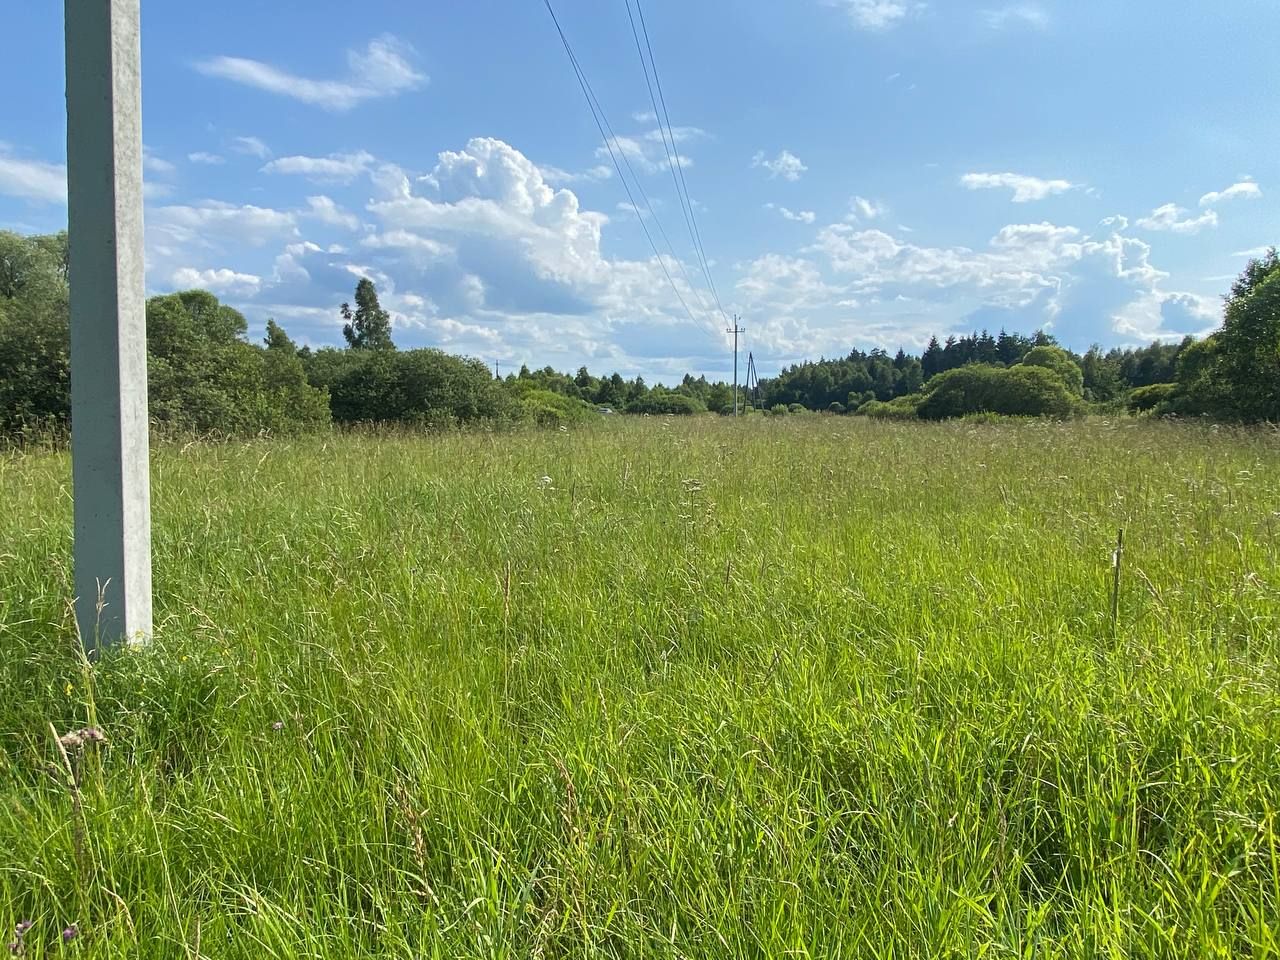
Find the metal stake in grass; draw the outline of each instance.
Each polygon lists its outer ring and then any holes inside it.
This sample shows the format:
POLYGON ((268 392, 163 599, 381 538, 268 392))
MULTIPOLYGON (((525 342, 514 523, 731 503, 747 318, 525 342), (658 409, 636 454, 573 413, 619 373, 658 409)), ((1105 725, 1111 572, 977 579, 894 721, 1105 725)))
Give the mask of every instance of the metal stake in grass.
POLYGON ((1124 545, 1124 532, 1122 527, 1118 532, 1117 542, 1113 557, 1113 581, 1111 599, 1111 631, 1112 639, 1116 639, 1118 627, 1118 615, 1122 560, 1124 545))

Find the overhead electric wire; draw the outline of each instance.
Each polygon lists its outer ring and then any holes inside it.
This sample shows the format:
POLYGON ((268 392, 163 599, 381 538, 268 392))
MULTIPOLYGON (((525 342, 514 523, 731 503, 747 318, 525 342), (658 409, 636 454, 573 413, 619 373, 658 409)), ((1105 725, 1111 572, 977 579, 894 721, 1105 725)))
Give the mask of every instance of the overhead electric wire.
POLYGON ((714 338, 719 336, 706 321, 698 318, 691 309, 674 280, 663 255, 658 248, 623 171, 624 164, 634 180, 637 188, 645 202, 646 207, 671 251, 672 257, 684 272, 686 283, 697 297, 703 310, 708 310, 697 288, 691 281, 681 259, 676 257, 669 239, 626 155, 621 148, 606 115, 585 75, 550 0, 543 0, 567 54, 594 120, 644 234, 675 295, 692 322, 714 338), (622 153, 622 163, 618 159, 618 153, 622 153))
POLYGON ((640 49, 640 39, 636 32, 636 22, 631 10, 631 0, 625 0, 633 34, 644 70, 650 99, 663 141, 672 175, 694 246, 713 298, 722 317, 727 323, 728 317, 720 301, 698 226, 694 204, 688 189, 684 171, 684 166, 680 156, 643 11, 642 0, 634 0, 644 38, 645 51, 640 49), (670 150, 666 149, 668 134, 670 139, 670 150), (657 89, 657 100, 654 96, 655 85, 657 89), (653 79, 650 84, 650 67, 653 79), (648 55, 646 64, 645 49, 648 55))
MULTIPOLYGON (((654 116, 663 145, 676 193, 699 264, 707 281, 717 308, 724 319, 728 319, 718 297, 693 214, 692 198, 688 195, 687 184, 683 183, 682 170, 674 130, 667 115, 664 124, 665 103, 661 109, 653 88, 657 79, 657 71, 647 33, 645 42, 642 46, 630 0, 624 0, 627 10, 634 41, 639 55, 654 116), (652 66, 652 80, 650 72, 652 66)), ((643 16, 640 0, 636 0, 637 11, 643 16)))

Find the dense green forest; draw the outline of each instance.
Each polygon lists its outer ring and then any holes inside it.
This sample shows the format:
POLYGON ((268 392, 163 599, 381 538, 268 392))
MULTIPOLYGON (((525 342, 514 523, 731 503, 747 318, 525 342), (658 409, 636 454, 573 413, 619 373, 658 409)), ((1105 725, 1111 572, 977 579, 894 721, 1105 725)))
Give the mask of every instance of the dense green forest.
MULTIPOLYGON (((473 422, 532 422, 553 426, 599 415, 599 410, 660 415, 733 412, 733 386, 687 375, 677 386, 647 385, 641 377, 596 376, 583 366, 572 376, 547 367, 496 378, 483 362, 430 349, 399 350, 393 342, 391 322, 370 279, 361 279, 351 304, 339 306, 346 348, 299 348, 273 319, 261 344, 249 341, 247 318, 206 291, 193 290, 150 298, 147 304, 150 410, 157 427, 178 432, 237 434, 302 432, 327 425, 384 422, 437 426, 473 422)), ((943 419, 977 414, 1063 417, 1091 410, 1208 417, 1229 421, 1280 421, 1280 259, 1274 249, 1246 267, 1225 299, 1223 327, 1210 338, 1073 354, 1042 330, 1029 336, 1003 331, 931 340, 920 356, 876 350, 789 366, 740 398, 745 412, 777 415, 818 411, 906 419, 943 419)), ((67 234, 26 236, 0 231, 0 435, 64 430, 70 415, 67 234)))

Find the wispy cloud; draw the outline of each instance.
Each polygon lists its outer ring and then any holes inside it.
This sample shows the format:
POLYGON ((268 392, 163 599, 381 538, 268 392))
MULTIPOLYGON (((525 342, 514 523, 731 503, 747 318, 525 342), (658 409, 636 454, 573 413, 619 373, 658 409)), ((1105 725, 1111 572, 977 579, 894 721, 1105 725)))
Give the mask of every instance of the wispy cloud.
POLYGON ((148 234, 163 239, 166 244, 206 244, 212 236, 233 240, 240 245, 261 246, 273 238, 296 235, 296 217, 290 212, 246 204, 240 205, 220 201, 207 200, 194 204, 157 207, 148 211, 148 234))
POLYGON ((195 67, 201 73, 292 98, 311 105, 337 112, 347 111, 367 100, 392 96, 422 87, 430 79, 410 64, 412 49, 394 37, 387 35, 371 41, 365 48, 347 51, 348 75, 340 79, 315 79, 301 76, 264 62, 231 56, 219 56, 196 62, 195 67))
MULTIPOLYGON (((630 163, 633 167, 646 174, 655 174, 667 170, 669 165, 668 150, 662 128, 655 128, 644 132, 632 135, 617 135, 610 141, 614 154, 630 163)), ((693 166, 693 159, 681 145, 706 136, 706 131, 694 126, 677 126, 669 130, 670 140, 676 147, 681 165, 687 168, 693 166)), ((603 145, 596 149, 596 157, 602 161, 611 161, 609 146, 603 145)), ((589 179, 604 179, 603 174, 589 179)), ((598 172, 604 167, 594 168, 598 172)))
POLYGON ((1013 202, 1023 203, 1041 200, 1073 189, 1076 185, 1067 180, 1059 179, 1048 180, 1009 172, 1002 173, 968 173, 961 177, 961 184, 970 190, 989 189, 1011 189, 1013 202))
POLYGON ((145 171, 161 175, 168 175, 174 173, 176 169, 174 164, 156 155, 144 146, 143 157, 143 165, 145 171))
POLYGON ((1019 27, 1025 27, 1037 30, 1046 30, 1051 24, 1050 14, 1037 3, 1015 3, 1006 6, 982 11, 982 18, 992 30, 1001 30, 1019 27))
POLYGON ((882 203, 859 196, 854 196, 850 202, 852 219, 860 219, 868 221, 878 219, 888 212, 888 208, 882 203))
POLYGON ((825 0, 827 5, 844 8, 854 25, 861 29, 876 31, 887 30, 897 25, 911 13, 924 7, 924 3, 917 3, 912 0, 825 0))
POLYGON ((272 151, 261 139, 251 136, 238 136, 233 139, 231 147, 237 153, 256 157, 260 159, 269 159, 272 155, 272 151))
POLYGON ((36 202, 65 203, 67 191, 67 173, 65 165, 28 160, 13 156, 7 144, 0 142, 0 194, 36 202))
POLYGON ((1207 207, 1215 205, 1223 201, 1240 198, 1255 199, 1262 197, 1262 192, 1258 184, 1251 179, 1245 179, 1232 185, 1221 191, 1210 192, 1201 197, 1199 203, 1201 207, 1207 207))
POLYGON ((225 163, 225 158, 219 155, 201 151, 188 153, 187 158, 189 162, 202 165, 221 165, 225 163))
POLYGON ((1199 217, 1192 218, 1187 210, 1173 203, 1168 203, 1157 208, 1148 216, 1137 220, 1136 225, 1143 229, 1160 232, 1169 232, 1177 234, 1195 234, 1208 227, 1216 227, 1220 221, 1215 210, 1208 210, 1199 217))
POLYGON ((752 159, 752 168, 762 168, 768 171, 771 179, 780 178, 793 182, 798 181, 808 168, 799 157, 784 148, 774 159, 768 159, 763 151, 758 152, 752 159))
POLYGON ((330 226, 341 227, 348 230, 355 230, 359 228, 360 222, 357 216, 345 210, 328 196, 321 195, 307 197, 307 208, 301 215, 330 226))
POLYGON ((816 213, 813 211, 793 211, 784 206, 780 206, 771 202, 764 205, 766 209, 775 210, 785 219, 795 222, 800 222, 806 224, 813 224, 816 220, 816 213))
POLYGON ((610 179, 614 175, 612 167, 602 164, 580 172, 570 172, 554 166, 541 165, 539 169, 545 181, 553 185, 560 185, 584 182, 596 182, 610 179))
POLYGON ((174 288, 196 288, 205 289, 218 293, 228 293, 249 294, 256 293, 263 281, 256 275, 237 272, 228 268, 210 269, 198 269, 190 267, 183 267, 174 271, 171 277, 171 282, 174 288))
POLYGON ((318 182, 349 183, 357 177, 369 171, 375 162, 375 157, 365 151, 346 154, 331 154, 325 157, 293 156, 282 157, 271 161, 262 167, 262 172, 272 174, 299 175, 318 182))

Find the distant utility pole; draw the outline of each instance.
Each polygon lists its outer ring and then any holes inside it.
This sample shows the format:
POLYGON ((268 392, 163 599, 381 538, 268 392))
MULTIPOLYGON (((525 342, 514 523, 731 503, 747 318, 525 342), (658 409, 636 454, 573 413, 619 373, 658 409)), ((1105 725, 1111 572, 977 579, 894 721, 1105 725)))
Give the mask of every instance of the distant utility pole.
POLYGON ((494 371, 495 379, 500 379, 499 366, 499 361, 495 360, 494 363, 494 371))
POLYGON ((738 364, 738 339, 739 335, 746 332, 744 328, 739 325, 740 316, 734 315, 733 319, 734 325, 732 329, 727 329, 726 333, 732 333, 734 337, 734 417, 739 416, 738 364))

